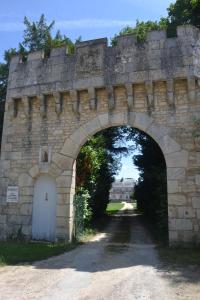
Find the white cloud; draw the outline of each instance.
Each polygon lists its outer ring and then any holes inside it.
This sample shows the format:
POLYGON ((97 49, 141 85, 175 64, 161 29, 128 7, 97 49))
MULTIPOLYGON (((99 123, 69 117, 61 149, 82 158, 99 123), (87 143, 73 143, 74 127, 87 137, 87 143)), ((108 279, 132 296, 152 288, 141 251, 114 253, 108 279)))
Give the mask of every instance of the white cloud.
MULTIPOLYGON (((135 21, 127 20, 118 20, 98 19, 80 19, 78 20, 68 20, 56 21, 55 26, 56 29, 79 29, 106 28, 110 28, 123 27, 127 25, 132 25, 132 27, 135 23, 135 21)), ((0 22, 0 32, 16 32, 21 31, 25 28, 24 27, 23 23, 19 22, 0 22)))
POLYGON ((55 28, 66 29, 87 28, 106 28, 123 27, 127 25, 132 25, 132 27, 135 23, 135 21, 127 20, 117 20, 99 19, 82 19, 78 20, 61 21, 57 21, 55 25, 57 27, 55 28))

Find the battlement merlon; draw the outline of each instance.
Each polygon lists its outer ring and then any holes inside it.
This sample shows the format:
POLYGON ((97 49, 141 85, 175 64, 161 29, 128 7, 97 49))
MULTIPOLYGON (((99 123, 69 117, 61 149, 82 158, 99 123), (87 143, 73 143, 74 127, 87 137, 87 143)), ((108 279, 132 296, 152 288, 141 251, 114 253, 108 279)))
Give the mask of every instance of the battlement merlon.
POLYGON ((195 77, 200 78, 200 30, 190 25, 186 25, 177 27, 177 37, 171 38, 167 38, 166 31, 155 31, 149 32, 144 43, 138 43, 135 35, 131 34, 117 37, 117 42, 116 46, 109 47, 106 38, 76 43, 75 54, 67 54, 67 50, 65 46, 58 48, 52 49, 49 58, 43 58, 43 51, 37 51, 29 54, 26 62, 20 62, 20 56, 14 56, 11 61, 9 75, 7 99, 20 97, 23 95, 32 96, 48 92, 78 90, 88 89, 90 87, 100 88, 106 86, 114 86, 124 84, 128 82, 133 83, 139 83, 148 81, 169 80, 169 79, 195 77))

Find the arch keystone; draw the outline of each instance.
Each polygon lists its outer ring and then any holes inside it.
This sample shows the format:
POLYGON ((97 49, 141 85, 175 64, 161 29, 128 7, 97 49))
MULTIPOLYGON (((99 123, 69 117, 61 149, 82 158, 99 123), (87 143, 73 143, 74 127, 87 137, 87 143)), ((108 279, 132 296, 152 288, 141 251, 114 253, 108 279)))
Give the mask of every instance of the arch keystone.
POLYGON ((101 128, 104 129, 109 125, 109 115, 107 112, 106 114, 102 114, 98 116, 101 128))
POLYGON ((153 122, 154 121, 153 118, 150 117, 143 113, 136 113, 135 117, 135 121, 133 125, 131 126, 133 126, 145 132, 146 132, 147 129, 153 122))
POLYGON ((134 112, 128 112, 127 117, 127 124, 133 127, 134 127, 135 120, 136 116, 136 113, 134 112))
POLYGON ((127 124, 127 113, 119 113, 115 114, 110 114, 109 117, 109 124, 112 126, 119 126, 127 124))

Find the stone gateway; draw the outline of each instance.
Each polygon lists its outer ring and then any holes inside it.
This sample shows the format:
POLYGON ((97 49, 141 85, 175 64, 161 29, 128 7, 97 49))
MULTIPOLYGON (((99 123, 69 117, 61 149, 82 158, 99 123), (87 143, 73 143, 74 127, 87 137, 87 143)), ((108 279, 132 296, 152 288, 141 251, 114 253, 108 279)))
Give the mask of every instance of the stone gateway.
POLYGON ((178 27, 176 38, 166 38, 166 31, 154 31, 149 33, 145 42, 141 44, 134 35, 118 36, 116 46, 108 47, 106 38, 78 43, 74 54, 68 55, 65 47, 52 49, 49 57, 44 57, 42 52, 29 53, 27 62, 16 56, 11 59, 3 133, 0 173, 0 239, 6 239, 20 232, 28 238, 42 238, 52 240, 71 240, 73 229, 73 199, 75 190, 76 158, 82 145, 97 132, 112 126, 128 125, 143 131, 152 137, 160 147, 166 160, 168 189, 169 238, 170 244, 200 242, 200 31, 196 28, 189 25, 178 27), (6 202, 8 187, 18 187, 18 201, 6 202))

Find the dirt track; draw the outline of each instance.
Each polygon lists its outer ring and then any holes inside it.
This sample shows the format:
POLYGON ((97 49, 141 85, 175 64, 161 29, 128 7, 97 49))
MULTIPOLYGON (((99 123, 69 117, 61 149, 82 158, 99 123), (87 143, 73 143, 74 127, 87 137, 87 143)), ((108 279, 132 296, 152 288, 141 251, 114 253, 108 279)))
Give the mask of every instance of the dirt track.
POLYGON ((81 246, 70 252, 48 260, 36 263, 31 266, 13 266, 5 267, 0 269, 0 300, 22 300, 26 299, 55 300, 78 300, 89 299, 94 300, 99 299, 132 300, 136 299, 147 300, 174 300, 172 299, 196 300, 200 299, 200 270, 194 267, 188 268, 176 268, 164 265, 159 259, 155 246, 152 242, 148 231, 141 222, 139 216, 121 215, 115 217, 104 233, 99 234, 88 244, 81 246))

